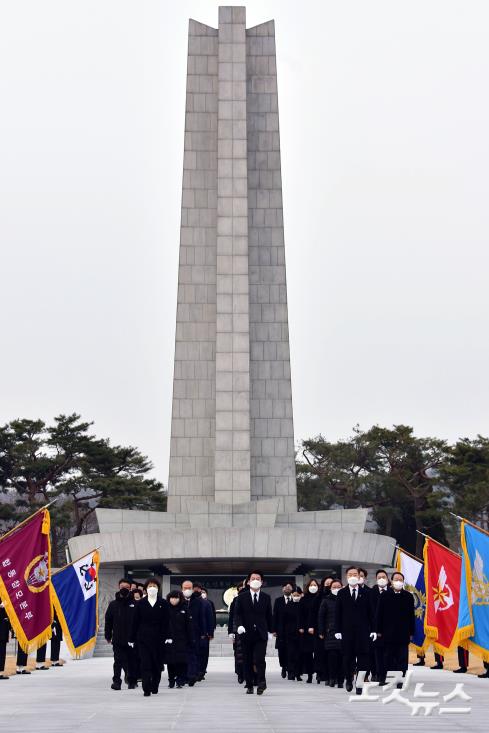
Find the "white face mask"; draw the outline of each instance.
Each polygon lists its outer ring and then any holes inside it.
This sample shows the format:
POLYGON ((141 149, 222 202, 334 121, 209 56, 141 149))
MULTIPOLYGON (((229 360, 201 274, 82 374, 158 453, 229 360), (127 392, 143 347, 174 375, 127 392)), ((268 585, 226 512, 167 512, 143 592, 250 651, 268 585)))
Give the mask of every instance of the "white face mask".
POLYGON ((152 600, 156 599, 156 598, 158 594, 158 590, 156 587, 152 586, 151 585, 148 589, 147 588, 148 598, 152 600))
POLYGON ((358 581, 360 585, 363 585, 364 584, 364 580, 365 580, 363 576, 360 576, 358 581))
POLYGON ((192 596, 193 592, 193 590, 191 589, 184 589, 183 592, 184 597, 188 599, 189 598, 192 596))
POLYGON ((351 576, 349 577, 348 578, 348 583, 350 586, 354 586, 358 585, 359 581, 359 580, 358 576, 351 576))
POLYGON ((170 598, 170 603, 172 606, 176 606, 179 605, 179 601, 180 602, 178 598, 170 598))
POLYGON ((331 589, 331 594, 335 596, 338 594, 339 588, 334 587, 336 588, 331 589))
POLYGON ((318 587, 315 585, 311 585, 309 588, 309 592, 314 594, 318 592, 318 587))
POLYGON ((299 596, 292 596, 292 601, 296 603, 300 601, 301 597, 299 596))
POLYGON ((393 581, 392 584, 395 590, 399 590, 403 589, 404 585, 404 582, 399 580, 395 580, 397 581, 393 581))
POLYGON ((202 591, 201 596, 203 599, 207 599, 207 593, 203 592, 202 591))
POLYGON ((252 580, 251 580, 249 584, 253 591, 254 589, 255 591, 260 589, 262 585, 262 583, 260 580, 256 579, 252 580))
POLYGON ((377 584, 380 588, 384 588, 387 586, 388 582, 385 578, 378 578, 377 580, 377 584))

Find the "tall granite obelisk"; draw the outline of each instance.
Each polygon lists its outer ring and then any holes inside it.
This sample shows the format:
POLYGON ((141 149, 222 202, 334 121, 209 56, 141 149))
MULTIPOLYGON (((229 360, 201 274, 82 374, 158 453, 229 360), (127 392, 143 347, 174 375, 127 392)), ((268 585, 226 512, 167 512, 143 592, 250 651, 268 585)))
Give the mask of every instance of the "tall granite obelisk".
POLYGON ((274 21, 246 29, 245 7, 220 7, 218 30, 190 19, 189 32, 182 204, 168 508, 169 513, 191 514, 207 503, 214 526, 234 523, 233 514, 256 511, 257 501, 271 514, 297 511, 283 219, 274 21))
POLYGON ((303 585, 306 571, 318 577, 358 562, 370 570, 390 564, 394 539, 366 531, 369 508, 297 512, 283 225, 274 25, 271 21, 246 30, 244 7, 224 7, 219 9, 219 30, 190 20, 180 250, 168 512, 99 508, 95 511, 99 532, 69 539, 70 557, 81 557, 101 545, 99 613, 102 617, 122 574, 142 581, 150 574, 160 576, 164 595, 187 577, 204 579, 216 607, 222 604, 223 581, 228 588, 255 566, 266 572, 272 598, 280 594, 284 578, 303 585))

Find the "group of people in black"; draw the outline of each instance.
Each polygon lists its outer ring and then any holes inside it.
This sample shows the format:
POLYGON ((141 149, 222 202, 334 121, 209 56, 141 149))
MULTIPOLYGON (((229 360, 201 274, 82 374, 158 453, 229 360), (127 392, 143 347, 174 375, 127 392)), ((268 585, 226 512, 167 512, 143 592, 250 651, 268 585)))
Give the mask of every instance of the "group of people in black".
MULTIPOLYGON (((369 587, 366 581, 368 573, 363 568, 348 567, 345 584, 337 577, 327 576, 320 581, 311 578, 303 589, 292 582, 286 582, 272 609, 269 597, 261 591, 264 575, 253 572, 238 588, 238 594, 231 604, 228 629, 234 645, 236 675, 240 684, 245 683, 247 695, 253 693, 255 685, 259 695, 266 689, 265 672, 266 639, 274 637, 283 679, 312 683, 315 675, 318 684, 341 688, 361 694, 364 681, 378 682, 381 687, 386 684, 387 672, 398 672, 405 676, 408 666, 408 655, 415 628, 414 597, 404 586, 404 575, 396 570, 390 575, 383 569, 377 570, 374 585, 369 587)), ((467 672, 468 652, 459 648, 459 662, 463 651, 461 666, 456 672, 467 672)), ((434 669, 441 669, 444 661, 438 656, 434 669)), ((489 676, 486 665, 486 672, 481 677, 489 676)), ((417 664, 424 664, 423 658, 417 664)))
MULTIPOLYGON (((55 612, 52 627, 52 636, 50 642, 50 658, 51 664, 49 667, 46 663, 47 643, 38 648, 36 655, 36 671, 45 671, 55 667, 61 667, 60 656, 61 643, 63 638, 61 625, 55 612)), ((0 603, 0 680, 8 680, 9 676, 5 674, 6 654, 7 645, 11 638, 15 638, 13 630, 3 604, 4 603, 0 603)), ((16 662, 16 675, 30 675, 31 673, 27 667, 28 654, 18 644, 16 662)))
POLYGON ((214 604, 208 599, 205 588, 189 580, 182 582, 180 590, 173 590, 163 599, 160 595, 160 582, 155 578, 149 578, 143 586, 124 578, 119 581, 119 588, 105 615, 105 639, 112 645, 114 658, 112 690, 122 690, 122 673, 129 689, 135 689, 141 679, 144 696, 148 697, 158 693, 163 669, 167 665, 169 687, 180 689, 186 685, 191 687, 205 679, 209 654, 209 642, 213 638, 216 625, 216 614, 214 604))

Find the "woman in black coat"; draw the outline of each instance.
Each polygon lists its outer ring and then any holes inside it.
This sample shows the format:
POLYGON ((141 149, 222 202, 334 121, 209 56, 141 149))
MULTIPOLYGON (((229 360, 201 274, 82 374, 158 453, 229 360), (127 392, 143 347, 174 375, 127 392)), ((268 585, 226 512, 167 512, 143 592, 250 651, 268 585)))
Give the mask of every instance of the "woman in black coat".
POLYGON ((167 596, 167 600, 169 604, 168 613, 168 625, 167 638, 165 641, 165 660, 168 668, 169 688, 175 688, 175 682, 178 689, 182 688, 185 684, 187 674, 188 654, 188 647, 191 641, 190 617, 188 611, 185 607, 184 597, 181 591, 173 590, 167 596))
POLYGON ((228 634, 233 640, 233 647, 235 663, 235 673, 238 678, 238 683, 242 684, 244 680, 244 654, 243 643, 240 635, 234 633, 234 614, 236 607, 236 602, 238 595, 246 591, 243 581, 237 585, 238 594, 233 599, 229 608, 228 630, 228 634))
POLYGON ((302 588, 296 587, 292 593, 289 601, 285 604, 281 614, 279 614, 276 632, 280 637, 283 645, 283 656, 287 673, 288 679, 302 681, 301 675, 302 669, 302 644, 303 634, 299 633, 300 619, 300 603, 302 595, 302 588))
POLYGON ((317 631, 318 603, 319 586, 317 581, 313 579, 306 584, 304 594, 299 604, 299 613, 300 621, 299 632, 302 636, 302 670, 308 675, 307 682, 311 683, 315 667, 314 661, 315 636, 317 631))
POLYGON ((137 643, 140 659, 143 691, 145 696, 158 693, 162 667, 164 642, 168 637, 168 602, 158 597, 160 586, 159 581, 155 578, 150 578, 145 585, 147 595, 140 601, 136 605, 133 625, 131 633, 131 644, 137 643))
POLYGON ((343 687, 344 676, 342 667, 341 642, 335 638, 334 624, 335 622, 335 609, 338 592, 342 586, 340 579, 336 579, 331 583, 330 592, 324 596, 319 610, 318 619, 318 630, 319 638, 324 640, 325 668, 325 684, 333 687, 337 684, 339 688, 343 687))

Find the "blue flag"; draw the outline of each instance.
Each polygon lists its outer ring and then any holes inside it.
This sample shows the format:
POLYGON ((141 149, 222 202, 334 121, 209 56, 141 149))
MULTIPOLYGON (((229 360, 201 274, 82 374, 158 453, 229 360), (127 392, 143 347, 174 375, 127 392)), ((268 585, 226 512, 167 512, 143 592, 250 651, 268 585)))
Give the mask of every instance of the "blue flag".
POLYGON ((462 521, 461 528, 462 566, 459 613, 457 635, 458 643, 468 649, 485 661, 489 661, 489 582, 488 578, 489 566, 489 535, 475 527, 462 521))
POLYGON ((425 641, 424 620, 425 616, 426 600, 424 566, 422 562, 399 548, 397 556, 396 566, 399 571, 403 573, 405 580, 405 589, 411 592, 414 597, 415 621, 415 631, 413 637, 412 645, 419 654, 424 649, 425 641))
POLYGON ((66 643, 72 655, 77 656, 90 649, 95 645, 98 628, 98 578, 99 554, 95 551, 67 566, 52 576, 53 603, 61 625, 66 643))

